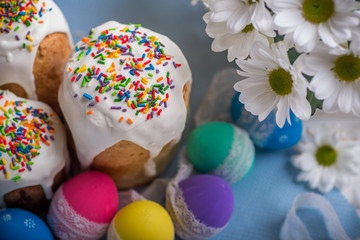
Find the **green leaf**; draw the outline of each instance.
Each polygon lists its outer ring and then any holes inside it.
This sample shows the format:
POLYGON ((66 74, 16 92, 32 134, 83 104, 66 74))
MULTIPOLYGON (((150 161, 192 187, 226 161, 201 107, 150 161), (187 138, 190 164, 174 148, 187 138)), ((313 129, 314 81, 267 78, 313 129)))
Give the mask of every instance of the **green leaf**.
POLYGON ((324 100, 321 100, 317 99, 312 91, 308 90, 307 93, 307 97, 306 97, 311 106, 312 111, 311 115, 315 115, 314 114, 317 108, 318 109, 322 109, 323 101, 324 100))
POLYGON ((295 61, 301 54, 296 51, 295 48, 290 48, 288 51, 288 56, 291 64, 293 64, 295 61))

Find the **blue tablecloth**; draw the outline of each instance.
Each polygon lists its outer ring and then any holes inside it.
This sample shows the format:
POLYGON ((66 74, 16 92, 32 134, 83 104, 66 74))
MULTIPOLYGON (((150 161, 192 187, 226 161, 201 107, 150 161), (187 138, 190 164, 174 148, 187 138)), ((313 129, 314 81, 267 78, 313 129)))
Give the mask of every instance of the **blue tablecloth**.
MULTIPOLYGON (((193 82, 190 100, 190 113, 195 112, 208 87, 209 82, 214 74, 225 67, 235 66, 235 64, 227 62, 226 53, 215 53, 211 51, 211 40, 205 33, 205 24, 201 17, 206 11, 203 5, 192 6, 189 0, 108 0, 55 0, 62 10, 69 23, 72 34, 75 43, 93 27, 110 20, 115 20, 122 23, 139 23, 143 26, 168 36, 179 45, 187 58, 193 74, 193 82)), ((257 150, 256 162, 252 171, 247 177, 240 182, 232 186, 235 194, 235 210, 230 222, 226 229, 218 235, 211 239, 215 240, 255 239, 278 239, 281 226, 290 207, 296 195, 309 190, 305 185, 294 182, 297 172, 288 161, 292 150, 280 151, 269 151, 257 150)), ((334 190, 325 196, 334 206, 345 229, 352 239, 360 236, 360 220, 354 210, 338 191, 334 190)), ((302 211, 301 215, 311 227, 310 231, 316 239, 328 239, 320 216, 312 211, 302 211)), ((174 161, 165 174, 166 176, 173 175, 177 169, 174 161)), ((185 140, 194 124, 191 119, 184 134, 185 140)))

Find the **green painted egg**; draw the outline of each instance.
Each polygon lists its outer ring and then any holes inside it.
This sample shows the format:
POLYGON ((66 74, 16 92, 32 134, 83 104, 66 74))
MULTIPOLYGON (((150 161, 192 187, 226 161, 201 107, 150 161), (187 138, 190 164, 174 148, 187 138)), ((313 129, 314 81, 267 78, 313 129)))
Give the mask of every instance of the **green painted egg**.
POLYGON ((247 174, 251 169, 254 161, 255 153, 254 145, 245 131, 238 127, 232 124, 224 122, 209 122, 198 127, 193 130, 190 135, 187 142, 187 155, 189 160, 197 171, 201 173, 211 173, 225 179, 230 183, 235 183, 247 174))

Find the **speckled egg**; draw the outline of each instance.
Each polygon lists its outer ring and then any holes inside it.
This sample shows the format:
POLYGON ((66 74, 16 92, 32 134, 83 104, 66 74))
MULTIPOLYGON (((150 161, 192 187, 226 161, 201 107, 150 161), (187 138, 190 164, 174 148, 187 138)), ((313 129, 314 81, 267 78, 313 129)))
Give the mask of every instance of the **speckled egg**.
POLYGON ((24 240, 22 239, 31 240, 39 240, 37 239, 46 240, 52 240, 54 239, 49 228, 48 227, 45 222, 36 215, 23 209, 9 208, 0 211, 0 239, 5 240, 24 240))
POLYGON ((119 211, 114 218, 109 228, 107 238, 109 240, 174 240, 174 227, 171 218, 165 209, 160 205, 151 201, 144 200, 134 202, 128 205, 119 211))
POLYGON ((182 181, 172 189, 176 192, 172 192, 171 185, 167 190, 166 206, 174 222, 176 234, 184 240, 188 240, 205 239, 213 236, 220 232, 225 227, 229 221, 233 212, 234 206, 234 197, 233 192, 229 184, 221 178, 213 175, 203 174, 205 175, 196 175, 182 181))
POLYGON ((293 146, 298 143, 301 138, 302 134, 302 121, 299 119, 290 111, 290 115, 291 125, 286 121, 282 128, 278 127, 276 123, 276 112, 274 109, 268 116, 268 117, 261 122, 258 119, 258 117, 253 115, 245 109, 243 104, 239 100, 239 92, 234 97, 232 102, 231 109, 231 115, 233 120, 235 124, 246 130, 249 134, 251 139, 255 145, 262 148, 273 149, 282 149, 287 148, 293 146))
POLYGON ((73 239, 100 239, 106 232, 109 224, 116 213, 118 204, 118 196, 116 187, 112 179, 104 173, 92 171, 79 174, 62 185, 58 190, 54 196, 50 206, 49 213, 47 218, 50 226, 56 236, 60 239, 72 240, 73 239))
POLYGON ((189 160, 197 171, 201 173, 210 173, 221 177, 225 179, 230 183, 235 183, 247 174, 253 165, 255 154, 254 146, 246 132, 235 125, 224 122, 209 122, 194 129, 191 133, 187 141, 187 155, 189 160))

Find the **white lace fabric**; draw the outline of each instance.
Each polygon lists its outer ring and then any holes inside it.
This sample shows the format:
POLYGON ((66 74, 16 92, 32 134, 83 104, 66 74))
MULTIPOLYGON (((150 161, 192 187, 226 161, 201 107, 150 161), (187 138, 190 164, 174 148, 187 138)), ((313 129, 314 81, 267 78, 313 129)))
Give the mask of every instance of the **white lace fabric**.
POLYGON ((329 201, 328 201, 321 195, 309 192, 307 192, 298 195, 293 202, 292 206, 288 212, 284 223, 281 229, 280 238, 282 240, 313 240, 307 228, 302 221, 298 216, 296 211, 304 207, 311 208, 318 210, 323 216, 324 222, 328 231, 330 238, 333 239, 350 240, 349 236, 345 232, 338 217, 338 216, 329 201))
POLYGON ((234 126, 233 128, 234 132, 234 138, 231 149, 229 154, 221 165, 214 170, 213 174, 214 174, 226 180, 230 185, 238 181, 247 174, 252 165, 254 161, 254 157, 255 151, 254 147, 246 132, 234 126), (243 138, 242 135, 246 135, 247 141, 242 141, 243 138))
POLYGON ((108 229, 107 236, 107 240, 122 240, 118 234, 115 227, 115 216, 112 220, 108 229))
POLYGON ((193 214, 188 208, 184 200, 182 195, 181 190, 178 185, 181 181, 189 177, 192 171, 192 165, 186 161, 182 160, 181 159, 178 172, 176 176, 168 185, 166 192, 166 207, 173 221, 175 228, 176 233, 181 239, 186 240, 201 240, 206 239, 220 232, 224 228, 216 228, 210 227, 204 224, 197 220, 193 214))
POLYGON ((105 223, 98 223, 91 221, 86 218, 81 216, 70 206, 66 200, 64 195, 62 185, 54 196, 53 200, 52 200, 47 218, 49 225, 57 238, 67 240, 93 240, 101 238, 105 233, 109 224, 105 223))

